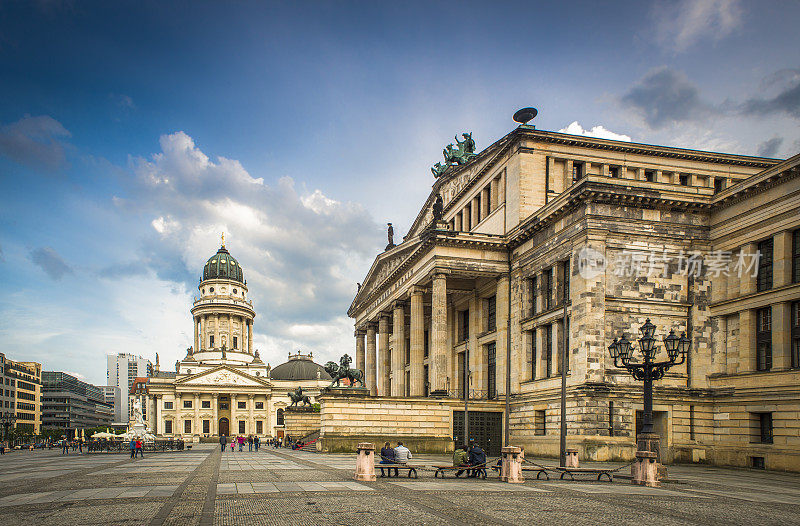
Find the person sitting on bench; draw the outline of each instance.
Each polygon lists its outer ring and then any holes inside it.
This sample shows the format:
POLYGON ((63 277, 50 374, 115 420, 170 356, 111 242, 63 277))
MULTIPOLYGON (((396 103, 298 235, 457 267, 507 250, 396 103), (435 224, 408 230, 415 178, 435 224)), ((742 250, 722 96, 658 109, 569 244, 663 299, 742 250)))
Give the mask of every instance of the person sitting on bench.
POLYGON ((468 470, 469 472, 468 476, 471 478, 476 478, 480 472, 485 472, 486 454, 476 442, 469 451, 469 466, 480 466, 476 469, 468 470))
POLYGON ((395 459, 398 464, 406 464, 412 457, 410 450, 404 446, 402 442, 398 442, 398 446, 394 448, 395 455, 395 459))
MULTIPOLYGON (((381 457, 380 464, 396 464, 395 451, 391 446, 389 442, 385 442, 384 446, 381 450, 380 455, 381 457)), ((387 468, 390 478, 392 473, 392 469, 394 469, 395 477, 399 476, 397 468, 387 468)), ((385 477, 384 469, 385 468, 381 468, 381 477, 385 477)))
MULTIPOLYGON (((468 446, 460 445, 455 451, 453 455, 453 467, 464 467, 469 466, 468 457, 466 450, 468 446)), ((458 477, 466 470, 458 470, 455 475, 458 477)))

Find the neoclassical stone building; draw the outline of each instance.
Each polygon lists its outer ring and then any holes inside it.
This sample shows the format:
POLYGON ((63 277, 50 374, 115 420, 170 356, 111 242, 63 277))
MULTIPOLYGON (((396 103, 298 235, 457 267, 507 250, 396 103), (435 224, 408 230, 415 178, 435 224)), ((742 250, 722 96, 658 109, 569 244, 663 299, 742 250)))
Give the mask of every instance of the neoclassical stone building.
MULTIPOLYGON (((691 348, 686 363, 670 370, 655 388, 655 420, 664 458, 800 470, 800 196, 799 155, 785 161, 584 137, 544 131, 523 124, 476 155, 469 163, 448 168, 437 180, 403 241, 378 255, 347 312, 355 321, 356 367, 365 369, 367 386, 378 399, 420 401, 431 398, 479 400, 480 411, 470 416, 470 430, 496 442, 502 434, 535 454, 557 455, 560 416, 561 356, 567 349, 568 446, 580 448, 583 459, 631 459, 635 448, 634 439, 642 409, 641 384, 613 365, 607 346, 624 333, 632 342, 647 317, 657 325, 658 340, 672 329, 691 338, 691 348), (441 196, 441 218, 434 219, 437 196, 441 196)), ((448 412, 450 437, 463 437, 463 412, 454 403, 448 412)))
POLYGON ((206 262, 198 289, 200 294, 194 301, 191 310, 194 327, 194 346, 189 348, 184 359, 176 363, 174 372, 162 371, 156 355, 156 370, 146 386, 146 412, 151 430, 158 436, 188 438, 240 434, 267 437, 284 435, 283 409, 291 402, 286 394, 300 386, 312 397, 316 397, 322 388, 332 380, 322 366, 313 362, 312 355, 290 354, 287 362, 274 368, 262 361, 257 350, 253 350, 253 324, 256 314, 248 293, 247 285, 242 268, 225 247, 223 238, 223 246, 206 262))

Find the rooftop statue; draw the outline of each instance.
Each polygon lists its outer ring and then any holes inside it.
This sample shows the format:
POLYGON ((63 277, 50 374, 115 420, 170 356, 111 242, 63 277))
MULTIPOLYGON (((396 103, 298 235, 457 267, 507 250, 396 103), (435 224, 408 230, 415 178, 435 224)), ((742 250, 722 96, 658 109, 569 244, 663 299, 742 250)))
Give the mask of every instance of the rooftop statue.
POLYGON ((433 220, 434 222, 442 220, 443 212, 443 200, 440 194, 438 194, 432 208, 433 220))
POLYGON ((459 165, 464 165, 468 163, 478 155, 474 153, 477 146, 472 138, 472 132, 468 133, 462 133, 463 142, 455 135, 456 147, 451 143, 443 149, 444 163, 437 163, 430 169, 435 178, 440 178, 450 166, 459 165))

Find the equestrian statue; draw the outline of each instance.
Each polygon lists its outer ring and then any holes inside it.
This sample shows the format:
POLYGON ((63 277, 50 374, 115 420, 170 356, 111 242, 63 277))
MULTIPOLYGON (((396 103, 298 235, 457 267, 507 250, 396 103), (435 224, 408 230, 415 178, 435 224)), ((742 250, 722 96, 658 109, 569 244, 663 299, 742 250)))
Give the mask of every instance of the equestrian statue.
POLYGON ((309 396, 304 394, 303 393, 302 387, 298 386, 294 392, 288 392, 288 396, 292 401, 289 407, 300 407, 296 404, 302 403, 304 407, 305 406, 312 406, 311 400, 309 396))
POLYGON ((329 373, 333 380, 329 387, 340 387, 340 381, 347 378, 350 382, 350 387, 355 387, 355 382, 359 383, 361 387, 364 387, 363 372, 358 369, 353 369, 349 367, 352 360, 346 353, 345 355, 341 357, 339 366, 334 361, 330 361, 324 366, 325 370, 329 373))

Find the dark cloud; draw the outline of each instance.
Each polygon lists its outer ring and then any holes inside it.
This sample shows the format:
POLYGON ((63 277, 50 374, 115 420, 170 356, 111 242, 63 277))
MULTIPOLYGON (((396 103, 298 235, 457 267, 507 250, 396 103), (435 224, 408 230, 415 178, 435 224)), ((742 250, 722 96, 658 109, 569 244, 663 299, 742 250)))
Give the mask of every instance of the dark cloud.
POLYGON ((141 261, 137 261, 135 262, 121 263, 110 265, 99 270, 98 274, 100 277, 112 279, 133 276, 139 276, 147 274, 148 263, 141 261))
POLYGON ((25 117, 13 123, 0 127, 0 156, 4 156, 20 164, 40 170, 55 171, 66 164, 65 147, 66 143, 61 139, 70 137, 70 132, 59 122, 48 116, 25 117))
POLYGON ((783 138, 778 137, 774 137, 760 144, 757 149, 757 155, 762 157, 775 158, 783 142, 783 138))
POLYGON ((649 72, 634 86, 620 98, 621 105, 630 109, 642 117, 648 126, 652 128, 661 128, 676 123, 701 119, 717 111, 712 106, 701 99, 698 88, 688 80, 686 76, 667 67, 662 67, 649 72))
POLYGON ((62 258, 55 250, 49 247, 41 247, 33 250, 29 253, 29 257, 32 262, 43 270, 51 279, 60 280, 66 274, 72 274, 73 270, 62 258))
POLYGON ((747 100, 741 105, 742 112, 746 114, 759 115, 763 116, 772 114, 783 113, 796 118, 800 118, 800 70, 794 69, 782 69, 764 80, 764 86, 766 90, 774 90, 775 94, 758 97, 754 97, 747 100))

